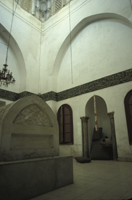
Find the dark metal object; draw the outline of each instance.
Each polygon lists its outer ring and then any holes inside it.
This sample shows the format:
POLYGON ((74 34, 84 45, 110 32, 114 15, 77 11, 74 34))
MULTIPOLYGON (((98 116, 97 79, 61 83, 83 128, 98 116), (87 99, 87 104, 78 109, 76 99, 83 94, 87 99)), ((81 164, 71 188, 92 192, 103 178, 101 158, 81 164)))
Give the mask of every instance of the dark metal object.
POLYGON ((102 138, 100 142, 100 144, 104 147, 110 148, 109 147, 111 148, 112 147, 112 143, 111 139, 106 136, 107 137, 102 138))
POLYGON ((80 163, 87 163, 91 162, 91 159, 86 157, 75 157, 76 161, 80 163))

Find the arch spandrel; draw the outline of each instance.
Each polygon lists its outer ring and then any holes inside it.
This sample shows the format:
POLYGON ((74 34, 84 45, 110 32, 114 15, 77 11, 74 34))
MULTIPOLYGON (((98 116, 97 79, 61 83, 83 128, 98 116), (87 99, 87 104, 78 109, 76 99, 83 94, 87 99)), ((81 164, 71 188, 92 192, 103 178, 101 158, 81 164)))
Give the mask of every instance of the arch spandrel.
POLYGON ((56 117, 51 109, 40 97, 33 95, 23 98, 13 103, 6 109, 6 113, 3 115, 3 119, 1 121, 1 127, 0 134, 1 138, 0 145, 0 160, 4 161, 17 160, 25 159, 30 158, 35 158, 51 156, 57 156, 59 153, 59 138, 58 125, 56 117))

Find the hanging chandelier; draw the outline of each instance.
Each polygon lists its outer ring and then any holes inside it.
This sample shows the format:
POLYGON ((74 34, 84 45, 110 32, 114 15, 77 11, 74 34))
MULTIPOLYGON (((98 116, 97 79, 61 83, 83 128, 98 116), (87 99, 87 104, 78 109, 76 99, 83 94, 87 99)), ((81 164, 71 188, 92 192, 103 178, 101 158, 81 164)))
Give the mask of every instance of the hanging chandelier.
POLYGON ((13 77, 12 72, 9 72, 11 71, 7 69, 8 65, 6 64, 2 65, 5 67, 1 70, 0 71, 0 85, 2 85, 9 86, 7 85, 15 83, 15 79, 13 77))
POLYGON ((8 65, 7 66, 8 54, 10 41, 12 28, 14 15, 17 7, 18 3, 19 0, 18 0, 15 9, 14 6, 14 0, 13 1, 13 8, 12 15, 11 26, 9 36, 8 42, 6 55, 5 64, 2 65, 4 66, 2 70, 0 70, 0 87, 1 85, 8 86, 10 84, 14 84, 15 82, 15 80, 12 74, 12 72, 9 72, 11 71, 7 69, 8 65))

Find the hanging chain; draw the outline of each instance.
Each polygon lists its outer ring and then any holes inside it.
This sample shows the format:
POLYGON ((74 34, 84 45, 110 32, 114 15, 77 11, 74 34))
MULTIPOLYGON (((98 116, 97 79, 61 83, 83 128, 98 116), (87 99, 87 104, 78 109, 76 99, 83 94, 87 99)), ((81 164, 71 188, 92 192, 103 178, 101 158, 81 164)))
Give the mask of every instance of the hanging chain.
POLYGON ((14 16, 16 11, 16 10, 19 0, 17 2, 16 7, 14 7, 14 0, 13 1, 13 9, 12 14, 11 25, 10 29, 8 42, 7 46, 7 50, 6 55, 5 64, 7 64, 8 56, 9 47, 11 36, 12 29, 14 16))
POLYGON ((73 85, 73 62, 72 57, 73 59, 72 54, 72 44, 71 31, 71 19, 70 14, 71 10, 70 6, 71 0, 69 2, 69 22, 70 36, 70 54, 71 68, 71 82, 73 85))

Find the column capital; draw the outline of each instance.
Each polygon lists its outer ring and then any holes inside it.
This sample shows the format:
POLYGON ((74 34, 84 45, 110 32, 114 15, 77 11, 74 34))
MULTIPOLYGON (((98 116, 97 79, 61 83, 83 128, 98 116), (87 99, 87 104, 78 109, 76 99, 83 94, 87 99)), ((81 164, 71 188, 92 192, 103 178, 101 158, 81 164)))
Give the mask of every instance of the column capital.
POLYGON ((110 119, 113 119, 114 117, 114 112, 111 112, 106 114, 108 115, 110 119))
POLYGON ((90 117, 83 116, 85 117, 81 117, 79 118, 83 121, 82 122, 88 123, 87 122, 89 118, 90 117))

